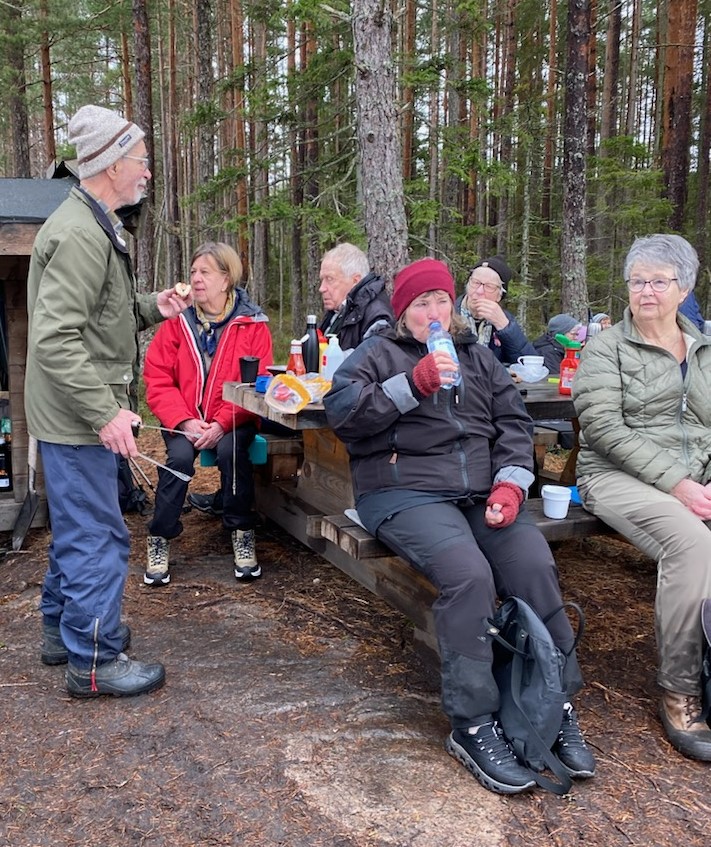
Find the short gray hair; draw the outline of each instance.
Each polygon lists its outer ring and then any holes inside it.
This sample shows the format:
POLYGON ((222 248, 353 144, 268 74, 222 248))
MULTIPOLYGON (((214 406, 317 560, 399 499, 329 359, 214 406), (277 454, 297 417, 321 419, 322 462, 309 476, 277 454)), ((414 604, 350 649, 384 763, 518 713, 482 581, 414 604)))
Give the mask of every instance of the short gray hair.
POLYGON ((345 276, 350 277, 359 275, 361 279, 368 275, 370 268, 368 257, 362 250, 352 243, 345 242, 327 251, 322 258, 322 261, 327 260, 337 263, 345 276))
POLYGON ((624 265, 624 277, 627 281, 632 266, 637 263, 670 265, 675 268, 676 276, 680 290, 685 291, 690 291, 694 288, 699 269, 699 262, 696 250, 688 241, 679 235, 671 234, 653 234, 648 236, 635 239, 626 257, 624 265))

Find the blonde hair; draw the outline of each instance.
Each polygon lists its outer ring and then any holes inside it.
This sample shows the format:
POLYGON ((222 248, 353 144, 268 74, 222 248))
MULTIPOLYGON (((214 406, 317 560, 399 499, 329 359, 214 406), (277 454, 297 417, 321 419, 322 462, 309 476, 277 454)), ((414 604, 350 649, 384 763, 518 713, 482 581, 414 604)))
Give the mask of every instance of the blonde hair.
POLYGON ((228 276, 228 290, 231 290, 242 281, 243 266, 240 258, 236 251, 228 244, 221 242, 204 242, 194 252, 191 259, 191 266, 199 257, 208 256, 212 257, 219 270, 228 276))

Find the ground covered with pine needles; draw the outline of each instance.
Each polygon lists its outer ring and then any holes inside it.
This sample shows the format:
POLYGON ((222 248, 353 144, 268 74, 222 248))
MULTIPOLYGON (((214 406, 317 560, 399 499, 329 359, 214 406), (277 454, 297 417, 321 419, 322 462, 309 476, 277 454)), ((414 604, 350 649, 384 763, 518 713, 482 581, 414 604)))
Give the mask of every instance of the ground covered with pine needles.
MULTIPOLYGON (((75 701, 65 694, 62 669, 41 666, 38 656, 38 599, 50 535, 33 529, 22 553, 6 553, 0 563, 0 843, 20 847, 75 845, 218 845, 306 847, 461 847, 626 846, 707 847, 710 818, 709 766, 684 759, 665 741, 658 718, 653 627, 655 565, 621 541, 598 537, 555 547, 564 597, 582 605, 588 624, 579 653, 587 684, 578 701, 581 722, 598 762, 598 773, 562 799, 541 791, 508 799, 487 792, 442 750, 447 727, 440 711, 437 675, 414 650, 408 621, 273 525, 260 528, 257 546, 265 577, 249 586, 237 585, 231 573, 228 539, 217 522, 194 512, 185 515, 185 533, 171 548, 173 583, 163 590, 144 588, 145 517, 127 516, 134 543, 123 613, 133 632, 132 656, 164 661, 168 678, 163 690, 138 698, 75 701)), ((215 469, 200 469, 193 486, 206 492, 215 486, 215 469)))

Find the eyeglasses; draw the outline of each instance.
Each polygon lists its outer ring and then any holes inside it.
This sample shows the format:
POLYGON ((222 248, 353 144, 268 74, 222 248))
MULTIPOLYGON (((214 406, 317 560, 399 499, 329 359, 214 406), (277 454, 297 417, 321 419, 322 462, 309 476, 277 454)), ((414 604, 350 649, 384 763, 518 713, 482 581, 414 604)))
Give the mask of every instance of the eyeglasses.
POLYGON ((641 278, 632 278, 625 281, 630 291, 638 293, 642 292, 648 283, 654 292, 659 293, 667 291, 673 281, 678 281, 677 278, 665 279, 667 278, 657 278, 649 280, 645 280, 641 278))
POLYGON ((123 158, 132 160, 137 161, 141 163, 144 170, 149 169, 150 165, 150 159, 148 156, 140 157, 128 155, 124 155, 123 158))
POLYGON ((493 294, 499 291, 503 291, 503 286, 495 283, 486 283, 475 279, 471 279, 468 284, 469 291, 475 291, 479 288, 483 288, 488 294, 493 294))

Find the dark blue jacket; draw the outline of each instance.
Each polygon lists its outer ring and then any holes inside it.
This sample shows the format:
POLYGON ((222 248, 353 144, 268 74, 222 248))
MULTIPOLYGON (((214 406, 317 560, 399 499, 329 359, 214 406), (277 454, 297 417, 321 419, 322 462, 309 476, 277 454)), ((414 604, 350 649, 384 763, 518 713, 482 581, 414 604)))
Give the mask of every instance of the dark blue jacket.
MULTIPOLYGON (((503 309, 504 313, 509 320, 509 324, 501 330, 492 329, 492 334, 488 346, 498 360, 505 364, 515 364, 520 356, 531 355, 538 355, 536 350, 526 336, 522 328, 509 311, 503 309)), ((456 313, 460 314, 465 295, 461 295, 455 302, 456 313)))

